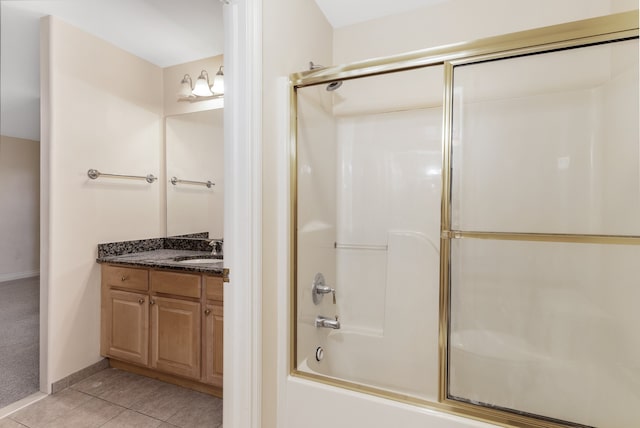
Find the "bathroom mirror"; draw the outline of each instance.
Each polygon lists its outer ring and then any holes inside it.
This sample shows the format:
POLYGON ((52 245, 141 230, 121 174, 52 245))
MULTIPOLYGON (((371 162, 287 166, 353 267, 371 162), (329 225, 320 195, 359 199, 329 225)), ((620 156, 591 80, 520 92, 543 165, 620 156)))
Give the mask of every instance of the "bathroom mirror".
POLYGON ((205 232, 212 238, 223 238, 224 169, 223 142, 223 108, 166 117, 165 123, 166 183, 166 208, 167 236, 191 234, 205 232))

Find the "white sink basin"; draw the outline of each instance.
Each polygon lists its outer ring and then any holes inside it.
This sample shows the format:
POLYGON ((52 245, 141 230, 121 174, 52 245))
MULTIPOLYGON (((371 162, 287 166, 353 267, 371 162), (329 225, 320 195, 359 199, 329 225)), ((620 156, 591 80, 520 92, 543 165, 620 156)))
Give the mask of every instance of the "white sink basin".
POLYGON ((218 259, 206 258, 192 258, 194 259, 189 259, 178 261, 178 263, 183 264, 222 264, 222 261, 218 259))

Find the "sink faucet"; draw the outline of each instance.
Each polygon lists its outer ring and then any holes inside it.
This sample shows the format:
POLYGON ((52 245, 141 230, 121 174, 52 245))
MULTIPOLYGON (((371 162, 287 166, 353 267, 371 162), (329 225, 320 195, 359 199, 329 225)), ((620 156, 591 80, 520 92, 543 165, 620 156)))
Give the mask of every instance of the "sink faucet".
POLYGON ((334 319, 323 316, 317 316, 316 320, 315 321, 315 326, 318 327, 336 329, 340 329, 341 327, 339 319, 338 321, 338 317, 336 314, 335 319, 334 319))
POLYGON ((223 240, 216 239, 212 239, 209 243, 210 246, 212 246, 212 250, 211 254, 214 255, 223 255, 223 240))

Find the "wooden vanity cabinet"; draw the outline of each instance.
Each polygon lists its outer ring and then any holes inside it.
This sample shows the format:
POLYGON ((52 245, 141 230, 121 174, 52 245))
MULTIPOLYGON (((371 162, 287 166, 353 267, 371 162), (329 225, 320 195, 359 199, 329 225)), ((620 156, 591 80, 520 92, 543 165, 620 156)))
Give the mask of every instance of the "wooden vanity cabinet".
POLYGON ((223 283, 222 278, 218 277, 205 276, 205 294, 206 300, 203 323, 204 328, 203 343, 203 359, 204 363, 203 378, 203 382, 222 387, 223 377, 223 283))
POLYGON ((101 328, 101 353, 116 358, 133 363, 143 365, 148 365, 149 309, 148 294, 144 293, 148 288, 148 271, 144 269, 127 268, 110 266, 102 269, 102 296, 101 315, 102 319, 101 328))
POLYGON ((102 338, 102 353, 119 359, 137 364, 148 365, 149 310, 148 297, 144 294, 115 290, 108 290, 106 297, 106 305, 107 320, 106 333, 102 338))
POLYGON ((151 315, 150 321, 151 329, 151 357, 150 366, 161 371, 199 380, 201 376, 200 368, 201 356, 201 305, 200 301, 201 291, 201 275, 195 274, 160 271, 150 271, 150 283, 151 295, 150 299, 151 315))
MULTIPOLYGON (((223 283, 221 277, 190 273, 133 268, 104 264, 102 268, 102 301, 101 354, 119 362, 130 363, 141 367, 141 373, 156 377, 154 373, 179 376, 210 388, 214 387, 213 391, 202 390, 221 396, 223 375, 223 283)), ((174 381, 164 375, 163 380, 174 381)))

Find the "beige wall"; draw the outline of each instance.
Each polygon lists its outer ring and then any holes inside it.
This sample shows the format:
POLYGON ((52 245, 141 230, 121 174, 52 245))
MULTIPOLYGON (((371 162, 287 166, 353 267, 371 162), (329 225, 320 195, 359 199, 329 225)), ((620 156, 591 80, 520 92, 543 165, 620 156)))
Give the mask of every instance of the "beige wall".
POLYGON ((97 243, 159 236, 163 229, 159 207, 161 203, 161 184, 164 180, 161 164, 163 99, 162 92, 162 69, 138 58, 55 18, 43 18, 41 56, 43 101, 42 158, 42 261, 45 297, 48 301, 47 330, 42 334, 47 338, 48 366, 43 371, 48 374, 48 385, 99 360, 100 291, 100 269, 95 260, 97 243), (86 174, 90 167, 108 173, 143 175, 151 173, 161 178, 152 184, 141 181, 101 178, 91 181, 86 174))
POLYGON ((274 245, 279 235, 288 231, 277 230, 277 195, 278 159, 283 148, 281 124, 286 121, 279 112, 276 102, 278 98, 278 79, 307 68, 310 60, 320 64, 331 64, 332 29, 313 0, 264 0, 263 5, 263 148, 263 264, 263 332, 263 397, 262 419, 264 428, 276 427, 276 367, 278 360, 286 359, 287 353, 286 349, 276 349, 276 326, 278 309, 286 312, 287 308, 278 308, 276 297, 281 284, 277 282, 277 265, 286 261, 278 260, 274 245))
POLYGON ((223 56, 222 55, 168 67, 163 69, 164 107, 164 112, 165 116, 169 116, 219 108, 223 106, 223 99, 216 99, 193 102, 183 101, 177 101, 177 94, 180 89, 180 83, 185 74, 189 74, 194 85, 202 70, 206 70, 209 75, 210 83, 213 84, 213 79, 220 66, 223 65, 223 56))
POLYGON ((519 31, 621 12, 638 8, 638 2, 634 0, 541 0, 537 1, 523 0, 451 0, 431 6, 396 15, 336 29, 334 33, 334 64, 343 64, 366 59, 381 57, 453 43, 467 41, 519 31))
POLYGON ((40 145, 38 141, 29 140, 0 135, 0 237, 0 282, 15 279, 37 275, 39 270, 39 189, 40 171, 39 167, 40 145))

